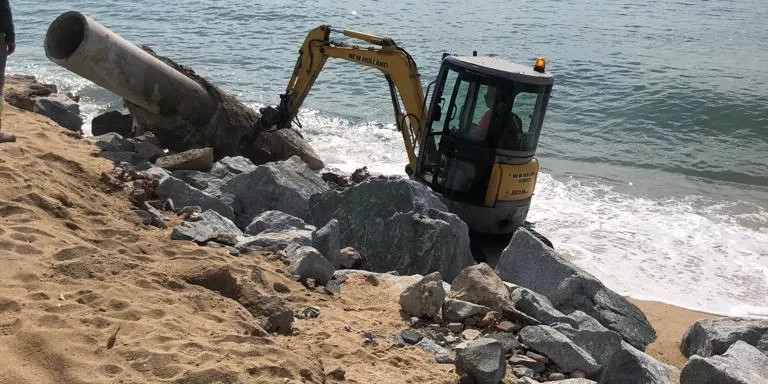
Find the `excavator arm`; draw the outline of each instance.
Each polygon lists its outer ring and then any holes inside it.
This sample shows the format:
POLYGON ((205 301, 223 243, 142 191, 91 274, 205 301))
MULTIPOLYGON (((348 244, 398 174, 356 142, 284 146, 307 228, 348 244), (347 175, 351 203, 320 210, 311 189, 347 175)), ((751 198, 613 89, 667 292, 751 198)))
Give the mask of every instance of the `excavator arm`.
POLYGON ((297 115, 300 108, 328 58, 342 59, 377 69, 384 74, 389 86, 398 130, 402 133, 409 160, 409 165, 412 170, 416 170, 416 148, 420 137, 425 104, 420 78, 415 62, 406 51, 398 47, 392 39, 349 30, 339 30, 327 25, 323 25, 309 32, 299 52, 299 56, 290 80, 277 108, 270 107, 262 108, 262 126, 266 128, 288 128, 297 115), (329 40, 331 32, 338 32, 350 38, 363 41, 371 45, 364 47, 329 40), (405 110, 401 110, 398 94, 405 110))

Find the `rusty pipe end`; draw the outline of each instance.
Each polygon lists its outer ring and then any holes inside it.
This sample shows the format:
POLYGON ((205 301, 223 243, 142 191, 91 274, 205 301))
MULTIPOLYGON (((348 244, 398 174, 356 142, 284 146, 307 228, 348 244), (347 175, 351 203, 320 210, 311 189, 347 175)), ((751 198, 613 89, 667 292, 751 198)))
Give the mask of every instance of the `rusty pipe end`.
POLYGON ((76 11, 68 11, 57 17, 50 25, 47 31, 44 43, 45 52, 47 57, 53 61, 60 60, 65 60, 75 53, 82 43, 85 37, 85 33, 88 22, 85 15, 76 11))

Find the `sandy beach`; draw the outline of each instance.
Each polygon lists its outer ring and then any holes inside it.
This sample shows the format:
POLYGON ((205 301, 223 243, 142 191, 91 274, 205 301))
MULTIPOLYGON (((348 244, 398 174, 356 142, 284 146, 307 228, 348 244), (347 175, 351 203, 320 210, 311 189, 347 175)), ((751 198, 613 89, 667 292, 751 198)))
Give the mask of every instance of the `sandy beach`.
MULTIPOLYGON (((130 215, 132 206, 109 176, 113 166, 108 160, 94 156, 98 149, 44 117, 6 105, 3 117, 4 131, 18 135, 18 143, 0 145, 0 313, 0 383, 226 383, 240 381, 264 383, 322 382, 329 373, 342 367, 349 383, 451 383, 457 380, 452 365, 437 365, 429 354, 414 347, 390 349, 393 334, 409 325, 399 314, 398 288, 351 278, 337 296, 309 290, 289 278, 281 261, 270 261, 268 253, 236 257, 223 250, 170 239, 170 230, 145 227, 130 215), (309 306, 319 307, 320 316, 313 319, 297 319, 293 336, 265 335, 238 303, 213 291, 186 283, 182 277, 192 269, 227 265, 235 278, 252 280, 267 293, 278 283, 289 290, 279 293, 296 313, 309 306), (370 331, 378 342, 364 345, 362 334, 370 331), (113 347, 109 338, 116 334, 113 347)), ((657 331, 658 339, 647 351, 661 361, 680 367, 685 362, 677 347, 684 332, 695 320, 713 316, 659 303, 634 301, 645 313, 657 331)), ((169 228, 180 219, 168 213, 169 228)))

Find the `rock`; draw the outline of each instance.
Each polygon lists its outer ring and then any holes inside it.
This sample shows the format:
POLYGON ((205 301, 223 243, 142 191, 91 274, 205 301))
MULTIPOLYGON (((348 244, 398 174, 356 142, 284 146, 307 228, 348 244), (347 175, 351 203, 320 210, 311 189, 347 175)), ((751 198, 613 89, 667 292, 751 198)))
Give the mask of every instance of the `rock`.
POLYGON ((426 276, 421 280, 405 289, 400 296, 399 302, 403 312, 409 315, 424 318, 433 318, 439 313, 445 298, 445 294, 440 273, 435 272, 426 276))
POLYGON ((206 148, 192 149, 182 152, 165 156, 158 158, 155 164, 160 167, 170 171, 179 170, 190 170, 207 171, 211 169, 214 158, 214 153, 213 148, 208 147, 206 148))
POLYGON ((406 344, 413 345, 418 343, 423 337, 423 335, 415 330, 408 329, 400 332, 399 336, 406 344))
POLYGON ((541 362, 545 364, 549 364, 549 358, 531 351, 527 351, 525 355, 537 361, 541 362))
POLYGON ((139 164, 142 160, 133 152, 120 152, 106 151, 102 151, 98 155, 109 160, 116 164, 126 163, 131 164, 139 164))
POLYGON ((551 327, 544 325, 538 326, 531 326, 523 328, 519 334, 520 340, 526 345, 532 349, 549 357, 558 367, 567 372, 578 370, 591 374, 597 373, 601 368, 590 354, 579 347, 564 335, 551 327))
POLYGON ((288 256, 291 261, 291 273, 300 276, 302 281, 312 278, 323 286, 332 278, 335 270, 331 264, 314 248, 307 246, 302 246, 289 253, 288 256))
POLYGON ((34 112, 48 117, 61 126, 72 131, 79 132, 83 124, 83 120, 80 116, 80 109, 78 104, 66 96, 59 94, 54 94, 49 96, 35 98, 34 112))
POLYGON ((516 335, 511 333, 488 333, 484 337, 493 339, 497 340, 501 342, 504 348, 505 353, 509 353, 518 350, 522 349, 522 345, 518 340, 516 335))
POLYGON ((51 84, 42 84, 37 81, 34 76, 26 75, 7 75, 5 79, 5 84, 2 96, 6 102, 18 108, 29 111, 33 111, 36 97, 44 97, 58 92, 57 87, 51 84))
POLYGON ((321 226, 333 219, 339 220, 341 244, 352 246, 364 255, 363 268, 376 272, 397 271, 402 275, 423 274, 439 271, 445 279, 453 279, 463 267, 474 264, 469 247, 468 227, 455 215, 448 213, 447 207, 424 185, 407 179, 381 180, 377 179, 353 186, 342 191, 330 191, 310 197, 309 206, 313 224, 321 226))
POLYGON ((187 283, 200 286, 210 290, 216 291, 225 297, 234 299, 238 297, 241 290, 237 283, 237 281, 232 275, 228 267, 199 267, 187 272, 183 278, 187 283))
POLYGON ((263 232, 279 232, 298 229, 303 230, 306 224, 303 220, 294 216, 278 211, 271 210, 262 213, 255 217, 246 228, 245 233, 252 235, 257 235, 263 232))
POLYGON ((298 132, 293 129, 285 128, 286 129, 266 130, 262 130, 251 144, 253 151, 249 156, 255 163, 260 164, 266 163, 280 159, 288 159, 292 157, 300 158, 312 170, 321 170, 324 166, 322 161, 311 146, 304 140, 298 132))
POLYGON ((695 354, 704 357, 724 354, 736 341, 742 341, 755 347, 768 356, 768 320, 740 318, 721 318, 723 319, 700 320, 696 322, 686 331, 681 343, 681 351, 685 357, 689 357, 695 354))
POLYGON ((276 282, 273 284, 273 288, 276 292, 281 293, 290 293, 291 291, 291 289, 286 285, 280 282, 276 282))
POLYGON ((305 319, 313 319, 319 317, 321 312, 320 308, 315 306, 309 306, 311 307, 304 308, 301 313, 301 317, 305 319))
POLYGON ((172 232, 171 238, 175 240, 189 240, 194 241, 200 244, 210 241, 214 241, 228 245, 235 245, 238 236, 242 236, 242 232, 231 221, 212 210, 206 210, 201 216, 199 220, 195 221, 186 221, 175 227, 172 232))
POLYGON ((528 377, 521 377, 523 378, 519 378, 513 383, 518 384, 539 384, 539 381, 532 379, 528 377))
POLYGON ((328 259, 335 268, 340 268, 341 264, 341 260, 340 249, 341 251, 340 241, 339 222, 335 218, 326 224, 325 226, 314 232, 312 240, 312 245, 324 256, 328 259))
POLYGON ((133 143, 130 142, 118 133, 108 133, 106 134, 92 137, 92 138, 87 139, 103 151, 118 152, 132 152, 133 148, 133 143))
POLYGON ((260 165, 253 171, 241 174, 228 181, 222 189, 222 193, 230 195, 231 202, 235 212, 237 224, 244 228, 259 214, 271 210, 277 210, 305 220, 308 216, 308 201, 312 195, 328 191, 330 188, 304 163, 297 156, 288 160, 260 165))
POLYGON ((461 334, 462 338, 466 340, 475 340, 481 337, 482 333, 478 330, 474 329, 465 329, 461 334))
POLYGON ((508 333, 509 332, 516 332, 520 330, 521 326, 519 325, 506 320, 504 320, 495 326, 495 328, 502 332, 508 333))
POLYGON ((267 331, 285 335, 291 334, 292 330, 292 324, 294 320, 293 312, 289 309, 285 308, 281 308, 280 310, 276 311, 269 315, 267 322, 267 331))
POLYGON ((625 342, 622 342, 622 347, 614 356, 609 364, 605 366, 599 382, 602 384, 672 384, 674 381, 670 378, 670 374, 665 366, 659 362, 625 342))
POLYGON ((541 362, 524 355, 514 355, 508 359, 509 364, 513 366, 521 366, 526 367, 530 369, 536 373, 543 373, 546 369, 546 365, 541 362))
POLYGON ((471 303, 472 302, 450 299, 445 301, 442 307, 443 320, 447 322, 463 322, 466 318, 474 316, 485 316, 490 310, 488 307, 471 303))
POLYGON ((548 380, 555 382, 558 382, 566 379, 567 376, 561 373, 556 372, 548 375, 548 380))
POLYGON ((436 355, 450 355, 451 351, 439 345, 432 340, 428 337, 422 337, 422 339, 415 345, 425 351, 432 353, 436 355))
POLYGON ((505 355, 501 343, 492 339, 482 338, 477 340, 463 343, 456 347, 456 371, 461 375, 467 375, 473 380, 475 384, 497 384, 504 378, 506 371, 506 366, 505 355))
POLYGON ((250 160, 244 157, 240 156, 231 157, 227 156, 214 163, 210 171, 211 175, 219 179, 227 181, 240 174, 247 173, 254 171, 257 167, 250 160))
POLYGON ((327 376, 333 378, 334 380, 343 381, 345 380, 345 371, 342 367, 337 367, 332 371, 327 374, 327 376))
POLYGON ((515 307, 508 289, 492 269, 485 262, 464 268, 457 277, 453 280, 448 297, 452 299, 457 299, 485 306, 508 317, 519 319, 523 318, 533 324, 537 322, 520 313, 515 307))
POLYGON ((161 147, 158 140, 153 133, 149 132, 126 140, 131 143, 134 151, 138 157, 146 161, 155 161, 157 158, 165 155, 165 153, 161 147))
POLYGON ((582 378, 570 378, 572 379, 567 379, 555 381, 548 381, 544 383, 568 384, 597 384, 597 382, 588 379, 582 378))
POLYGON ((129 114, 123 114, 119 111, 110 111, 95 117, 92 121, 92 134, 95 136, 111 133, 116 133, 125 137, 129 137, 133 136, 133 117, 129 114))
POLYGON ((455 364, 456 359, 456 355, 454 352, 447 350, 439 352, 435 356, 435 361, 439 364, 455 364))
POLYGON ((601 325, 599 322, 580 311, 576 311, 570 315, 578 321, 575 328, 568 324, 561 323, 552 325, 552 327, 569 338, 572 341, 591 355, 600 366, 607 366, 615 355, 621 349, 622 337, 617 333, 609 330, 601 325))
POLYGON ((512 299, 517 309, 537 320, 542 324, 549 325, 556 323, 562 323, 577 327, 577 322, 556 309, 545 296, 536 293, 526 288, 519 287, 510 289, 512 299))
POLYGON ((341 268, 348 269, 359 268, 362 263, 362 256, 355 248, 347 247, 340 250, 340 264, 341 268))
POLYGON ((280 232, 262 232, 255 236, 245 236, 237 239, 236 248, 244 253, 255 251, 265 251, 276 252, 285 249, 291 245, 306 246, 311 246, 311 240, 312 232, 307 230, 287 230, 280 232))
POLYGON ((563 258, 524 228, 520 228, 515 233, 511 241, 502 253, 496 267, 496 271, 502 279, 532 290, 547 297, 555 308, 565 313, 581 310, 598 321, 609 329, 621 334, 626 341, 642 350, 655 339, 655 332, 643 313, 625 298, 605 287, 600 281, 563 258))
POLYGON ((145 211, 150 215, 149 218, 150 221, 149 224, 155 227, 162 228, 166 228, 164 215, 157 209, 145 201, 145 202, 141 203, 141 208, 145 211))
POLYGON ((528 377, 533 378, 536 376, 536 372, 529 368, 524 366, 517 366, 513 365, 512 368, 514 376, 519 378, 524 377, 528 377))
POLYGON ((217 180, 214 176, 206 172, 191 170, 177 170, 172 172, 173 176, 187 183, 191 186, 202 191, 204 191, 213 183, 217 180))
POLYGON ((730 346, 724 354, 707 357, 693 355, 683 368, 681 376, 681 384, 745 384, 768 383, 768 357, 764 353, 748 343, 739 340, 730 346))
POLYGON ((193 187, 179 179, 169 176, 161 180, 155 191, 156 195, 161 198, 170 198, 176 207, 195 206, 199 206, 204 210, 213 210, 225 217, 229 219, 234 218, 234 214, 231 208, 220 200, 193 187))

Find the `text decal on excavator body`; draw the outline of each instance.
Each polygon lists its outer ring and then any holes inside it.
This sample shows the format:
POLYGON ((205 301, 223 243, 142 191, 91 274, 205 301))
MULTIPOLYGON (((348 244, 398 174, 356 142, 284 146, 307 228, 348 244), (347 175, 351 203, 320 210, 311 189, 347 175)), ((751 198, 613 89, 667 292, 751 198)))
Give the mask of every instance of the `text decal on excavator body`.
POLYGON ((348 57, 351 60, 364 64, 372 65, 377 67, 384 68, 388 68, 388 63, 384 62, 371 58, 359 55, 352 53, 350 53, 348 57))

